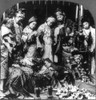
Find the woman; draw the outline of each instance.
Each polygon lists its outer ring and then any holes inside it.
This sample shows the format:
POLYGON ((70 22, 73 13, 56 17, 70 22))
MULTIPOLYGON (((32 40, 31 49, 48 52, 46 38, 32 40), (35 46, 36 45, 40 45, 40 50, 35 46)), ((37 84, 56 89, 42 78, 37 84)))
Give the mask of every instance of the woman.
POLYGON ((83 33, 85 37, 84 44, 86 46, 87 50, 89 50, 91 53, 92 54, 90 58, 91 59, 90 63, 91 61, 91 65, 90 72, 93 76, 96 69, 96 64, 95 60, 96 62, 95 57, 95 28, 94 28, 90 25, 89 21, 85 20, 83 23, 83 33))
POLYGON ((37 33, 35 29, 37 24, 36 20, 37 20, 34 16, 30 18, 28 23, 29 25, 25 27, 25 29, 23 31, 24 35, 23 33, 22 40, 24 41, 25 45, 24 49, 27 49, 27 53, 25 54, 24 58, 21 62, 26 64, 29 65, 33 65, 32 59, 33 60, 35 57, 36 52, 35 54, 36 50, 36 44, 37 46, 36 39, 37 33))
POLYGON ((36 18, 34 16, 33 17, 29 19, 28 26, 27 25, 23 31, 22 39, 25 45, 24 49, 26 49, 27 53, 25 53, 24 58, 19 61, 19 62, 12 64, 12 66, 9 71, 9 77, 8 81, 9 85, 9 89, 11 93, 12 94, 13 94, 17 95, 18 93, 21 94, 25 95, 29 95, 30 92, 33 92, 34 88, 33 90, 33 81, 32 77, 33 71, 31 67, 33 67, 31 66, 35 64, 31 61, 34 59, 34 56, 36 48, 36 36, 37 32, 35 31, 36 23, 37 25, 36 18), (31 85, 31 89, 30 87, 31 85))
MULTIPOLYGON (((55 22, 55 18, 53 17, 48 17, 45 23, 41 25, 40 26, 38 29, 38 38, 39 42, 38 43, 43 45, 41 46, 43 47, 44 45, 44 52, 43 57, 44 59, 49 58, 52 62, 53 60, 52 47, 53 40, 52 39, 52 28, 51 28, 54 22, 55 22), (43 42, 44 43, 42 43, 42 42, 43 42)), ((39 44, 37 44, 37 45, 38 45, 39 44)))

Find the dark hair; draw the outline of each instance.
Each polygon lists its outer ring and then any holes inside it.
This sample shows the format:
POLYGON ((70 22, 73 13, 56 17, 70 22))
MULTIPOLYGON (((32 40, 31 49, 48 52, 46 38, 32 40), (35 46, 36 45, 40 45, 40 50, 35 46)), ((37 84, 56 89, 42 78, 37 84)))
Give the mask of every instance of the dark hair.
POLYGON ((61 12, 62 15, 66 17, 65 11, 64 13, 60 8, 57 8, 55 12, 55 17, 57 12, 61 12))
POLYGON ((66 29, 69 28, 72 33, 72 27, 71 26, 67 26, 66 29))
POLYGON ((90 20, 88 19, 82 19, 81 23, 82 21, 82 25, 84 22, 88 22, 90 26, 90 20))
POLYGON ((25 13, 26 10, 22 8, 20 8, 20 9, 15 11, 13 16, 16 17, 16 15, 20 10, 22 15, 24 13, 25 13))
POLYGON ((59 8, 57 8, 55 13, 59 11, 61 12, 63 11, 59 8))
POLYGON ((6 24, 8 20, 6 19, 5 18, 2 22, 2 24, 6 24))

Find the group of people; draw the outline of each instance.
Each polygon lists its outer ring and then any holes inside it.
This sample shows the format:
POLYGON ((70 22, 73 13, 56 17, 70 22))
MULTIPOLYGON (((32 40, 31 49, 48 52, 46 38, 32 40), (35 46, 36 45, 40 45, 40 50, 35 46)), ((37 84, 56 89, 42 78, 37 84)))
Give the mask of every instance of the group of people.
MULTIPOLYGON (((91 27, 89 22, 85 20, 82 24, 82 30, 78 31, 74 29, 74 25, 71 21, 66 19, 66 15, 65 14, 61 9, 57 9, 56 13, 55 11, 55 16, 51 16, 46 19, 46 21, 37 28, 38 21, 37 17, 33 16, 28 20, 28 22, 27 26, 23 29, 22 20, 24 20, 26 13, 25 15, 24 9, 19 9, 12 18, 6 18, 2 23, 0 32, 1 34, 1 59, 0 86, 0 90, 3 94, 4 92, 4 86, 6 82, 8 85, 8 90, 12 92, 14 95, 13 87, 15 91, 15 94, 17 90, 21 88, 20 86, 18 89, 14 88, 14 84, 15 86, 18 78, 19 81, 19 76, 23 76, 21 77, 23 80, 26 75, 23 73, 27 73, 27 77, 29 81, 28 77, 34 73, 34 69, 36 69, 32 67, 34 66, 36 62, 43 60, 45 65, 45 67, 41 68, 40 72, 38 73, 43 73, 45 70, 47 65, 47 69, 51 66, 53 66, 49 69, 52 70, 59 72, 63 67, 67 67, 70 62, 71 64, 70 60, 74 55, 75 59, 78 56, 75 56, 78 54, 82 55, 82 52, 86 52, 91 53, 90 57, 88 55, 85 57, 89 57, 84 63, 88 62, 89 64, 88 59, 90 59, 91 68, 89 73, 94 74, 95 69, 96 71, 95 64, 95 28, 91 27), (73 53, 78 53, 75 55, 76 54, 73 53), (7 78, 7 83, 6 81, 7 78)), ((20 83, 24 86, 23 82, 20 83)), ((77 59, 77 60, 81 61, 81 59, 77 59)), ((71 70, 70 66, 69 67, 71 70)))

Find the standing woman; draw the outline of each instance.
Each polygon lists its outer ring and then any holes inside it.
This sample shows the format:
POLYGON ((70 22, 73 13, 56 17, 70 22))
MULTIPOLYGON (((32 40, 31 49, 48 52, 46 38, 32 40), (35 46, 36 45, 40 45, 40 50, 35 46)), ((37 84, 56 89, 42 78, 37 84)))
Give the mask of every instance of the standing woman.
MULTIPOLYGON (((52 62, 53 60, 53 56, 52 51, 53 53, 52 48, 53 41, 52 38, 52 26, 55 21, 55 18, 51 16, 52 17, 48 17, 45 23, 41 25, 40 26, 38 29, 38 41, 40 41, 36 43, 43 45, 41 46, 44 47, 44 52, 43 57, 44 59, 49 58, 52 62), (44 42, 41 42, 42 41, 44 42)), ((38 47, 40 47, 39 44, 38 47)))
POLYGON ((23 33, 22 40, 24 41, 25 45, 24 49, 28 50, 27 51, 27 52, 24 57, 24 58, 21 62, 25 64, 30 65, 30 66, 34 64, 33 63, 32 61, 35 57, 36 48, 37 46, 36 41, 37 31, 35 30, 37 23, 37 18, 33 16, 33 17, 30 18, 28 23, 28 27, 27 25, 23 31, 24 35, 23 33))
MULTIPOLYGON (((12 32, 11 29, 13 27, 13 23, 12 19, 9 19, 9 18, 5 20, 4 21, 1 27, 1 66, 0 70, 1 68, 0 73, 0 92, 1 90, 3 94, 4 89, 4 81, 7 77, 8 69, 9 65, 8 67, 8 58, 10 54, 11 56, 12 50, 15 45, 14 37, 12 32)), ((5 95, 1 95, 3 96, 5 95)))
POLYGON ((91 66, 90 71, 91 69, 91 74, 94 75, 96 69, 96 65, 95 54, 95 35, 96 31, 95 28, 94 28, 90 25, 89 21, 85 20, 83 23, 83 33, 85 37, 85 39, 84 44, 88 51, 89 50, 91 53, 91 66))

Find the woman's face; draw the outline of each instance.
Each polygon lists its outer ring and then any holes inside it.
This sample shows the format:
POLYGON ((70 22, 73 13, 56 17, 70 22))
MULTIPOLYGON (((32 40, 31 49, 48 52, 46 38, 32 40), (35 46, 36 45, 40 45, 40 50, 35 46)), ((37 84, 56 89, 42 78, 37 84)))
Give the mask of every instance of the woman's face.
POLYGON ((30 23, 29 26, 32 30, 33 29, 36 27, 37 23, 38 22, 33 21, 35 22, 30 23))
POLYGON ((58 21, 63 21, 64 16, 60 14, 59 14, 56 16, 58 21))
POLYGON ((68 27, 67 26, 66 31, 69 35, 71 33, 71 29, 68 27))
POLYGON ((88 22, 84 22, 83 25, 83 26, 84 29, 88 29, 89 27, 89 23, 88 22))
POLYGON ((47 21, 47 24, 48 26, 52 26, 53 22, 51 21, 47 21))

